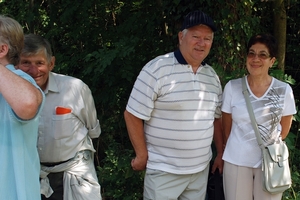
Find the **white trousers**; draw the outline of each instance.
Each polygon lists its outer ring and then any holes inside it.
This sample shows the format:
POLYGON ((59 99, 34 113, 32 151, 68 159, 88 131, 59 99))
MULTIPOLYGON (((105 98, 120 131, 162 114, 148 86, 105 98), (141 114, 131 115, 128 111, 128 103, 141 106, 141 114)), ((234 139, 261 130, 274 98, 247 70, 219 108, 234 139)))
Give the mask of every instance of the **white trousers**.
POLYGON ((225 161, 224 163, 223 178, 224 191, 226 200, 281 200, 282 196, 282 193, 278 194, 271 194, 263 190, 262 181, 262 172, 261 168, 253 168, 234 165, 225 161))
POLYGON ((205 200, 206 194, 207 183, 208 179, 209 165, 202 171, 194 174, 173 174, 157 170, 147 169, 144 182, 144 200, 205 200))

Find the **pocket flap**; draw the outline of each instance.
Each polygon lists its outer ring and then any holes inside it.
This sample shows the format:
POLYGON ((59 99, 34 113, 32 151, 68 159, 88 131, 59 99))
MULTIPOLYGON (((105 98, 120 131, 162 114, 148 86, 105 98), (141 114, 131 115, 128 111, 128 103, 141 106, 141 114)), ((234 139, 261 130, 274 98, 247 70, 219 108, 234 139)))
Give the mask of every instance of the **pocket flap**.
POLYGON ((281 162, 288 159, 289 155, 288 149, 285 143, 283 142, 279 142, 281 143, 275 143, 266 147, 267 150, 268 148, 268 151, 271 157, 274 162, 281 162))

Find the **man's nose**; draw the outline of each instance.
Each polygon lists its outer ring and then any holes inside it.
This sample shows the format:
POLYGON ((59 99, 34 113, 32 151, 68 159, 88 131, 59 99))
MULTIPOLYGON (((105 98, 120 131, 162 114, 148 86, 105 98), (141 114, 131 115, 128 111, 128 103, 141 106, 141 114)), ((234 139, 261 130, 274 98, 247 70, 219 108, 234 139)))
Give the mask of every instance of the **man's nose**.
POLYGON ((198 45, 203 46, 205 43, 204 39, 200 38, 199 38, 197 42, 198 45))
POLYGON ((38 75, 38 67, 36 65, 32 64, 29 68, 29 73, 30 75, 35 76, 37 73, 38 75))

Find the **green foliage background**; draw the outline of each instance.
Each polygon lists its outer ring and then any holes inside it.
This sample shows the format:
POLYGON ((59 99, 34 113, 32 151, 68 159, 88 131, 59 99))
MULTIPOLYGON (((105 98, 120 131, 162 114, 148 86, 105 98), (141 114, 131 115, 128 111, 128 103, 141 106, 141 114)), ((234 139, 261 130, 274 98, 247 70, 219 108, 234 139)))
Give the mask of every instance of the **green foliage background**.
MULTIPOLYGON (((274 13, 270 1, 252 0, 237 1, 233 0, 200 0, 196 1, 184 0, 130 0, 83 0, 79 1, 67 0, 0 0, 1 14, 9 15, 19 21, 24 28, 25 33, 34 33, 42 35, 51 42, 56 59, 55 72, 66 74, 80 78, 89 85, 93 93, 102 130, 102 134, 100 138, 94 141, 97 152, 95 161, 104 199, 122 199, 126 200, 141 199, 144 172, 132 172, 130 165, 131 158, 135 156, 127 134, 123 117, 123 113, 134 82, 139 72, 146 62, 159 55, 177 49, 177 35, 183 16, 193 9, 201 9, 214 19, 219 29, 215 34, 214 45, 206 61, 216 69, 224 86, 228 80, 242 76, 245 72, 244 61, 245 63, 246 43, 251 35, 261 32, 268 32, 273 33, 272 17, 274 13)), ((300 25, 298 21, 300 13, 300 3, 296 0, 285 1, 288 17, 287 49, 285 73, 274 69, 271 74, 292 84, 297 102, 299 99, 299 90, 297 77, 300 58, 299 35, 300 25)), ((291 152, 291 165, 293 169, 293 187, 284 193, 284 199, 300 199, 300 185, 299 165, 300 161, 299 140, 299 128, 300 112, 295 117, 287 142, 291 152)))

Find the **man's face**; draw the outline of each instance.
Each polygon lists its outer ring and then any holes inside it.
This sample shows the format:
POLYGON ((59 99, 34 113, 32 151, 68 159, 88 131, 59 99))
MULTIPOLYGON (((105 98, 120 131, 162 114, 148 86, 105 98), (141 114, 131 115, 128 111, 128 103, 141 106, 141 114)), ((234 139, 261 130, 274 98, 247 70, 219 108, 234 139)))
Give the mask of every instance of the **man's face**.
POLYGON ((198 67, 205 58, 206 58, 210 51, 212 45, 213 39, 213 31, 207 26, 203 25, 200 25, 189 28, 185 34, 183 32, 179 32, 179 35, 178 33, 180 48, 181 52, 188 63, 192 65, 194 67, 198 67))
POLYGON ((18 66, 18 68, 30 75, 36 82, 39 87, 43 90, 45 90, 47 86, 49 74, 49 72, 53 69, 54 65, 55 58, 53 56, 50 62, 48 61, 46 56, 44 52, 40 52, 40 53, 30 56, 25 56, 21 55, 20 62, 18 66))

